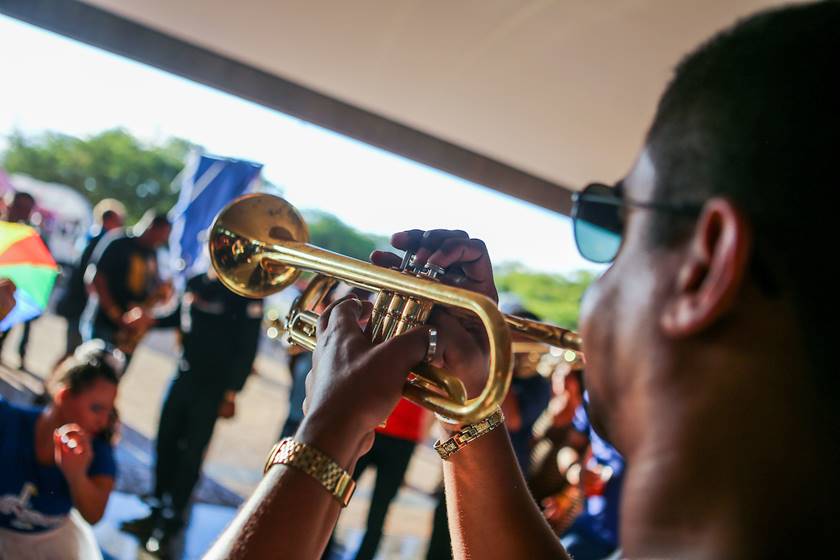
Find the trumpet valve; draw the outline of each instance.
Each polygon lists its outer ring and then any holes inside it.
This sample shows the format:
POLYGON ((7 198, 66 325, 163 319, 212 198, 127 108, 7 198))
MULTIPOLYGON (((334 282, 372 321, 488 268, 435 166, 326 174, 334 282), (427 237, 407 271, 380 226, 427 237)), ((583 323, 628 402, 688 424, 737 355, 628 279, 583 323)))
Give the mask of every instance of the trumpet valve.
POLYGON ((316 344, 317 324, 319 317, 316 313, 308 310, 296 310, 293 308, 286 319, 285 331, 287 335, 287 342, 291 344, 296 344, 311 351, 315 348, 316 344))
POLYGON ((368 336, 370 340, 377 340, 380 336, 382 328, 382 324, 386 315, 391 298, 393 294, 385 290, 381 290, 376 295, 367 329, 368 336))
POLYGON ((395 330, 402 316, 403 307, 407 298, 398 294, 391 294, 389 302, 382 321, 380 330, 372 341, 375 343, 381 342, 393 336, 395 330))
POLYGON ((394 333, 394 337, 426 322, 433 306, 432 302, 420 300, 416 298, 409 298, 404 305, 401 316, 394 333))

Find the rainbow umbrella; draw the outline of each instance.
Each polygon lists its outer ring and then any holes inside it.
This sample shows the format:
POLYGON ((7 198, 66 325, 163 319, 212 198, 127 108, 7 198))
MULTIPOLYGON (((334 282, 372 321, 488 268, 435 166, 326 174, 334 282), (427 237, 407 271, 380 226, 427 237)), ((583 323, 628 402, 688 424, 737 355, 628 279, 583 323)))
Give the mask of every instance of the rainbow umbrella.
POLYGON ((35 229, 28 225, 0 221, 0 277, 12 279, 16 286, 15 298, 17 303, 14 308, 0 323, 0 331, 5 331, 16 324, 35 318, 45 309, 59 269, 49 251, 35 229))

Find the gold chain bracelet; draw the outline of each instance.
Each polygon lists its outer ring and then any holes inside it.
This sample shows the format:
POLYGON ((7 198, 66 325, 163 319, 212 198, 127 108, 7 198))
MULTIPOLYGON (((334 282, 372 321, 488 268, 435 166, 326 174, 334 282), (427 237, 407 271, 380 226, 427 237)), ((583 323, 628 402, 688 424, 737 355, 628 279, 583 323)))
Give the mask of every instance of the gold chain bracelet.
POLYGON ((504 416, 500 408, 498 409, 489 416, 475 423, 465 426, 451 437, 445 441, 438 440, 433 446, 442 459, 446 460, 454 453, 458 451, 471 442, 496 428, 504 422, 504 416))

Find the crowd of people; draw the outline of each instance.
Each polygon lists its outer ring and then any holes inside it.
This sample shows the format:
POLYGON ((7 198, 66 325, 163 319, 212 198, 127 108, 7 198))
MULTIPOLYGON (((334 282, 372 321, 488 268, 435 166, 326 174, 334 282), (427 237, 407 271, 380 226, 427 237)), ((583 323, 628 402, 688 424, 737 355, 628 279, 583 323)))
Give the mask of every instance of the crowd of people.
MULTIPOLYGON (((96 462, 85 462, 89 480, 102 481, 98 486, 72 487, 61 506, 66 530, 56 531, 57 521, 28 527, 14 542, 22 543, 37 532, 45 546, 65 546, 71 538, 94 550, 84 523, 99 520, 117 472, 112 450, 118 422, 115 400, 117 386, 139 342, 150 329, 178 329, 181 352, 174 377, 164 397, 157 429, 152 490, 144 498, 151 508, 148 516, 123 522, 120 529, 137 537, 146 551, 168 558, 173 542, 188 522, 191 497, 200 477, 203 459, 218 419, 234 415, 236 398, 252 370, 263 326, 263 301, 240 297, 222 285, 211 270, 189 278, 177 299, 171 283, 161 277, 157 249, 166 243, 172 228, 165 214, 150 211, 131 227, 125 227, 125 207, 117 200, 105 199, 93 207, 94 228, 82 242, 77 263, 65 274, 54 309, 67 323, 64 353, 54 366, 54 377, 67 370, 99 372, 114 388, 113 394, 104 394, 105 384, 75 382, 70 393, 92 398, 98 394, 97 411, 107 422, 86 421, 75 412, 61 414, 63 402, 51 388, 35 399, 38 408, 24 408, 4 402, 8 415, 30 418, 45 414, 54 424, 45 433, 71 428, 72 439, 55 439, 55 457, 32 455, 29 467, 13 484, 16 508, 9 511, 3 531, 14 532, 31 518, 48 519, 55 512, 32 497, 45 490, 34 482, 41 466, 62 470, 69 448, 61 441, 79 441, 82 458, 97 457, 96 462), (97 510, 88 507, 86 491, 95 491, 97 510), (176 298, 178 305, 159 305, 176 298), (71 514, 71 505, 83 515, 71 514)), ((516 353, 512 388, 502 407, 520 467, 528 474, 539 460, 543 477, 550 470, 563 481, 533 494, 544 504, 547 516, 557 516, 564 493, 581 492, 563 511, 568 519, 585 516, 582 479, 566 476, 566 470, 588 465, 589 428, 579 428, 573 437, 554 438, 555 449, 532 461, 534 445, 547 437, 545 421, 537 431, 538 420, 543 417, 554 430, 570 427, 576 408, 583 417, 580 379, 575 393, 566 390, 564 366, 545 348, 516 353), (555 459, 574 448, 576 456, 561 468, 555 459)), ((417 405, 402 399, 379 429, 371 450, 355 465, 355 479, 371 466, 376 473, 364 535, 352 558, 374 559, 381 541, 387 513, 402 484, 417 445, 428 444, 434 417, 417 405)), ((288 350, 292 384, 289 396, 289 411, 279 438, 294 436, 304 416, 305 379, 312 366, 312 353, 292 346, 288 350)), ((452 557, 443 490, 441 485, 427 557, 432 560, 452 557)), ((8 206, 7 220, 26 222, 36 202, 29 194, 17 192, 8 206)), ((326 559, 341 556, 346 548, 332 539, 321 555, 326 559)), ((350 288, 341 285, 319 303, 319 312, 350 288)), ((26 448, 9 447, 7 457, 30 454, 26 448)), ((509 310, 528 319, 537 317, 520 307, 509 310)), ((558 536, 565 533, 569 524, 557 527, 558 536)), ((614 537, 603 551, 616 548, 614 537)), ((539 475, 528 476, 537 487, 539 475)), ((7 280, 8 294, 15 291, 7 280)))
MULTIPOLYGON (((840 3, 823 2, 773 10, 748 18, 706 42, 680 63, 660 102, 640 155, 628 175, 614 187, 593 183, 576 195, 572 217, 576 244, 582 256, 611 266, 585 294, 580 322, 585 355, 562 356, 530 347, 515 354, 512 387, 499 410, 471 424, 435 423, 429 412, 401 398, 405 379, 419 363, 438 364, 459 375, 470 397, 483 389, 488 358, 484 338, 462 317, 437 308, 427 324, 373 346, 364 335, 372 304, 351 293, 323 301, 315 353, 293 351, 290 411, 261 483, 208 554, 208 558, 336 558, 333 530, 356 480, 369 466, 377 469, 365 534, 354 558, 375 558, 386 518, 416 448, 437 432, 443 467, 427 558, 546 558, 673 557, 712 558, 816 557, 831 552, 836 528, 837 384, 827 333, 829 277, 802 265, 818 261, 827 233, 839 124, 840 3), (798 442, 793 456, 782 442, 798 442)), ((180 357, 159 418, 150 515, 123 524, 149 552, 163 556, 188 519, 189 504, 216 421, 235 412, 236 399, 253 367, 262 327, 263 301, 233 295, 209 269, 189 279, 180 295, 162 278, 156 250, 168 241, 171 226, 165 214, 149 212, 132 228, 124 228, 124 211, 116 201, 106 201, 58 308, 68 323, 66 353, 46 381, 44 405, 34 408, 0 401, 0 557, 55 557, 58 550, 97 557, 88 526, 101 518, 116 477, 113 447, 119 424, 115 403, 120 379, 145 333, 154 328, 176 328, 181 336, 180 357), (153 311, 175 297, 178 305, 164 314, 153 311)), ((395 234, 391 244, 444 271, 441 281, 499 299, 485 244, 458 230, 408 231, 395 234)), ((27 193, 16 193, 3 219, 26 223, 35 201, 27 193)), ((0 279, 0 314, 13 307, 14 285, 0 279)), ((389 268, 401 259, 396 253, 374 252, 372 262, 389 268)), ((509 312, 536 320, 525 308, 509 312)))
MULTIPOLYGON (((143 548, 162 557, 170 557, 168 544, 184 528, 190 501, 217 418, 234 415, 236 394, 243 388, 256 356, 263 316, 262 301, 244 298, 227 290, 210 271, 193 276, 177 298, 170 281, 162 279, 157 250, 168 241, 171 225, 165 213, 149 211, 133 227, 124 227, 125 207, 117 200, 105 199, 93 207, 94 228, 82 243, 78 262, 65 275, 55 306, 56 313, 66 319, 67 329, 63 356, 57 361, 41 395, 34 395, 33 406, 23 406, 1 399, 0 443, 2 463, 18 466, 0 485, 0 557, 55 558, 60 550, 78 550, 72 557, 101 558, 88 526, 101 518, 117 472, 112 450, 119 424, 115 403, 117 385, 128 367, 135 349, 149 329, 176 329, 181 343, 176 372, 165 396, 158 427, 152 493, 146 498, 152 509, 148 517, 123 523, 123 529, 139 537, 143 548)), ((3 219, 26 224, 36 203, 32 195, 17 191, 10 199, 3 219)), ((3 316, 14 307, 15 284, 6 279, 0 281, 3 316)), ((24 367, 24 350, 20 352, 20 365, 24 367)), ((29 322, 21 328, 28 334, 29 322)))

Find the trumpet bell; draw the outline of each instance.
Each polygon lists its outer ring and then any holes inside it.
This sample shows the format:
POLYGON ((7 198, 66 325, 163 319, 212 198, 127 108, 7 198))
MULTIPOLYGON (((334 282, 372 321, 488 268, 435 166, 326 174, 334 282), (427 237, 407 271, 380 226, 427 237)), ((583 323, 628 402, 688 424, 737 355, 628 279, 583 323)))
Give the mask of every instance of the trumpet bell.
POLYGON ((304 220, 293 206, 281 198, 259 194, 251 194, 237 199, 222 210, 211 227, 209 249, 212 263, 222 283, 232 291, 245 297, 260 298, 279 291, 294 283, 300 274, 300 269, 280 263, 275 259, 265 258, 271 250, 272 242, 285 245, 307 243, 309 238, 308 229, 304 220))

